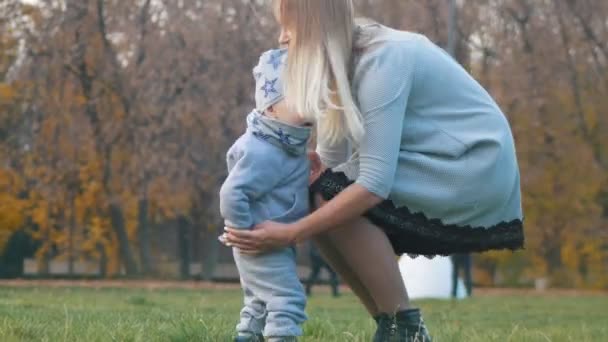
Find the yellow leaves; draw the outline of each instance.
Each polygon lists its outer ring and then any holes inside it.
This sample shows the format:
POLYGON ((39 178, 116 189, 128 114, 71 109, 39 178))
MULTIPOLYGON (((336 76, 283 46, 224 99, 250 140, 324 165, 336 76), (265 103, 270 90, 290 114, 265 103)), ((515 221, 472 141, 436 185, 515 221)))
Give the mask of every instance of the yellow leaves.
POLYGON ((106 254, 108 255, 108 271, 109 275, 115 275, 121 273, 121 261, 119 249, 119 244, 117 239, 115 235, 111 235, 110 240, 104 245, 106 254))
POLYGON ((82 95, 75 95, 74 98, 74 103, 77 105, 82 106, 86 105, 87 101, 86 97, 85 97, 82 95))
MULTIPOLYGON (((110 198, 120 204, 131 245, 136 248, 138 201, 143 191, 142 178, 147 177, 150 220, 159 222, 189 213, 195 201, 208 200, 192 194, 199 190, 214 197, 220 179, 224 176, 223 150, 243 127, 243 114, 252 101, 246 100, 250 75, 240 71, 246 63, 256 57, 252 49, 243 48, 243 44, 260 45, 255 40, 226 41, 221 34, 208 30, 209 39, 192 39, 176 20, 175 32, 182 32, 189 48, 169 50, 177 43, 174 36, 161 34, 162 28, 150 26, 149 36, 159 44, 143 44, 147 54, 162 53, 164 58, 148 58, 138 66, 132 49, 139 44, 137 35, 113 36, 111 51, 104 46, 97 26, 99 18, 84 16, 59 35, 37 32, 44 41, 31 40, 26 49, 32 52, 23 64, 20 83, 0 83, 0 133, 24 126, 24 140, 31 140, 31 150, 20 160, 22 177, 0 175, 0 231, 6 233, 29 215, 38 226, 33 235, 43 242, 42 256, 53 243, 60 251, 65 249, 70 213, 75 212, 76 254, 98 260, 100 245, 108 258, 111 271, 120 271, 118 244, 107 210, 110 198), (26 190, 26 200, 18 200, 18 190, 26 190), (28 108, 23 123, 11 118, 20 118, 24 108, 28 108), (93 109, 98 122, 92 122, 88 109, 93 109), (109 183, 104 184, 104 171, 110 172, 109 183), (122 96, 129 101, 129 113, 122 102, 122 96), (171 65, 161 60, 180 61, 171 65)), ((471 23, 481 35, 477 52, 489 53, 486 65, 474 57, 467 69, 476 71, 502 106, 513 126, 521 170, 526 222, 526 251, 517 253, 497 252, 480 255, 475 261, 486 267, 483 281, 490 282, 501 277, 494 275, 521 269, 523 281, 550 275, 560 268, 560 279, 571 282, 581 281, 594 287, 607 281, 598 275, 608 275, 605 237, 591 233, 607 229, 601 206, 597 194, 600 189, 608 190, 607 172, 597 168, 592 147, 599 146, 606 158, 608 97, 607 74, 600 75, 590 47, 575 38, 580 33, 577 27, 569 27, 581 94, 580 105, 571 90, 565 55, 559 51, 559 39, 548 39, 550 31, 538 31, 542 25, 528 27, 535 52, 522 51, 520 38, 501 24, 481 21, 471 23), (579 110, 596 137, 592 142, 586 140, 579 128, 579 110)), ((14 63, 19 42, 13 33, 0 27, 0 80, 9 66, 14 63)), ((108 33, 129 32, 128 14, 112 13, 108 7, 108 33)), ((214 204, 196 203, 203 222, 197 229, 215 229, 214 204)), ((21 8, 22 15, 37 28, 47 18, 35 6, 21 8)), ((0 156, 18 154, 0 139, 0 156)))
POLYGON ((39 230, 44 230, 50 227, 50 217, 49 213, 48 202, 40 201, 37 206, 32 209, 31 214, 32 221, 41 229, 39 230))
POLYGON ((107 239, 108 233, 111 229, 109 219, 102 217, 96 215, 91 218, 88 227, 88 238, 83 240, 82 244, 80 246, 82 252, 95 258, 99 258, 100 257, 98 248, 98 244, 105 246, 111 242, 107 239))
POLYGON ((608 273, 608 267, 605 263, 606 257, 600 246, 608 240, 599 234, 601 225, 606 219, 602 217, 602 209, 597 194, 605 186, 608 174, 599 167, 594 155, 597 144, 586 136, 582 128, 597 126, 598 114, 608 110, 606 95, 584 87, 580 88, 583 103, 577 103, 574 93, 567 82, 554 82, 543 89, 544 115, 542 125, 534 126, 535 117, 540 116, 532 98, 521 98, 529 106, 521 105, 521 112, 512 113, 517 145, 522 178, 526 235, 527 257, 530 261, 526 274, 530 277, 551 276, 554 285, 591 286, 602 281, 588 277, 591 272, 585 270, 596 264, 595 272, 608 273), (604 263, 594 261, 603 258, 604 263), (548 135, 553 138, 547 140, 548 135))
POLYGON ((133 241, 137 241, 138 215, 138 197, 131 193, 123 193, 123 200, 124 216, 126 228, 129 240, 133 241))
POLYGON ((50 251, 51 247, 49 243, 44 243, 36 250, 35 254, 35 258, 39 261, 43 260, 49 251, 50 251))
POLYGON ((9 191, 17 191, 23 184, 21 177, 17 173, 10 169, 4 168, 0 168, 0 191, 6 192, 9 191))
POLYGON ((565 242, 562 248, 562 258, 564 265, 573 281, 576 282, 576 286, 600 289, 605 288, 608 284, 608 275, 605 269, 605 261, 608 257, 608 252, 600 239, 592 239, 580 237, 571 239, 565 242))
POLYGON ((9 84, 4 83, 0 83, 0 105, 6 104, 12 102, 17 96, 17 91, 9 84))
POLYGON ((561 254, 562 262, 566 268, 572 270, 576 270, 580 263, 581 256, 580 252, 577 247, 578 247, 576 241, 568 240, 563 243, 561 250, 561 254))
MULTIPOLYGON (((4 31, 4 27, 7 25, 2 25, 0 28, 0 77, 4 74, 13 63, 17 55, 17 48, 18 42, 13 35, 9 27, 8 31, 4 31)), ((0 96, 0 104, 2 104, 2 96, 0 96)))
POLYGON ((0 192, 0 253, 3 249, 5 244, 8 240, 13 232, 22 227, 25 221, 25 210, 27 205, 26 201, 15 198, 13 195, 0 192))
POLYGON ((159 219, 170 219, 174 218, 178 215, 188 213, 192 205, 191 200, 192 196, 191 192, 180 188, 171 183, 171 181, 165 177, 159 177, 150 185, 149 194, 152 209, 151 211, 156 213, 159 219))
POLYGON ((6 169, 0 168, 0 253, 3 249, 5 244, 8 240, 13 232, 23 227, 26 216, 26 210, 28 205, 27 201, 18 197, 18 195, 23 185, 21 178, 13 171, 6 169))

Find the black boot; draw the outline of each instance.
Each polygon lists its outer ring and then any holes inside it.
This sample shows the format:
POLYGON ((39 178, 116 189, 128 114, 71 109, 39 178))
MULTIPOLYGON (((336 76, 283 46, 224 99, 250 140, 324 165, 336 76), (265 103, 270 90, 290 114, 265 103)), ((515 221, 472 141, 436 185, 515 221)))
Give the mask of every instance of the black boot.
POLYGON ((396 317, 385 313, 383 313, 374 317, 374 319, 377 323, 378 326, 373 338, 373 342, 392 342, 396 334, 397 328, 396 321, 396 317))
POLYGON ((431 342, 432 340, 424 323, 419 309, 409 309, 403 311, 397 312, 395 316, 396 324, 397 328, 395 341, 400 342, 431 342))
POLYGON ((407 310, 401 311, 392 316, 384 313, 374 317, 374 320, 377 322, 378 326, 377 330, 374 336, 373 342, 430 342, 432 341, 427 329, 422 319, 419 309, 411 309, 407 310))

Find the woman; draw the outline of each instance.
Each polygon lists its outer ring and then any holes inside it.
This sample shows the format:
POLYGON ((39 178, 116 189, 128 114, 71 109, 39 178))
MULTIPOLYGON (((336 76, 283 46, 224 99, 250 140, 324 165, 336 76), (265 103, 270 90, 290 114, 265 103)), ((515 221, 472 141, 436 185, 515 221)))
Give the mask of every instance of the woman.
POLYGON ((280 43, 289 49, 286 79, 286 100, 295 111, 316 118, 318 125, 317 154, 311 153, 311 188, 317 207, 310 215, 293 224, 265 222, 251 231, 236 231, 227 226, 226 242, 244 252, 256 254, 313 238, 335 270, 343 277, 378 323, 374 341, 399 341, 430 340, 419 311, 410 306, 395 254, 438 255, 484 251, 492 249, 517 249, 523 246, 523 231, 519 176, 513 139, 507 120, 489 94, 452 58, 422 35, 391 29, 375 23, 356 24, 352 0, 274 0, 276 15, 281 26, 280 43))

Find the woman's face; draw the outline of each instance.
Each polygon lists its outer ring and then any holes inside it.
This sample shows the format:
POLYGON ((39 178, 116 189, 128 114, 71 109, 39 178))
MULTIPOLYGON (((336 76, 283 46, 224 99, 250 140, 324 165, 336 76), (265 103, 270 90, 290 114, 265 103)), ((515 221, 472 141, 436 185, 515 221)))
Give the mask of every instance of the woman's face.
POLYGON ((279 46, 282 48, 287 48, 290 42, 293 37, 291 31, 286 24, 284 16, 281 12, 282 5, 281 1, 274 1, 274 15, 276 20, 280 27, 280 31, 278 39, 279 46))

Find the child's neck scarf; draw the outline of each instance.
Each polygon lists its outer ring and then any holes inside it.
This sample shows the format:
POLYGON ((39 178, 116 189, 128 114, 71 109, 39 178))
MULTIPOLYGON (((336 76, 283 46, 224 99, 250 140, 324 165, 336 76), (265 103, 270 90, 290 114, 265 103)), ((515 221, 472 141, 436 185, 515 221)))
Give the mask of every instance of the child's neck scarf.
POLYGON ((270 143, 285 150, 291 155, 298 156, 305 154, 307 150, 308 141, 311 134, 311 127, 299 126, 294 126, 277 120, 264 115, 255 110, 247 116, 247 126, 254 136, 270 143))

